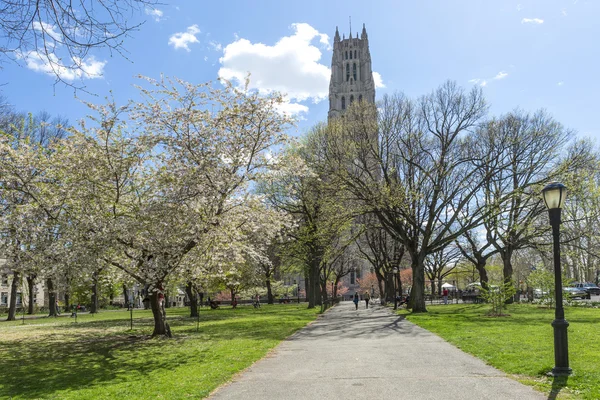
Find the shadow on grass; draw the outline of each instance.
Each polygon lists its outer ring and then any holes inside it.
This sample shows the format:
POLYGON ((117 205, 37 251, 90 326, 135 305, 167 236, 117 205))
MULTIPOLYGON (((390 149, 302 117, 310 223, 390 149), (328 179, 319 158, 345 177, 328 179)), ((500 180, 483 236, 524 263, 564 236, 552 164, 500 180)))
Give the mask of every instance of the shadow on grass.
POLYGON ((199 364, 211 361, 215 356, 215 349, 227 346, 226 341, 240 339, 263 341, 271 339, 280 340, 307 323, 310 318, 292 310, 278 310, 272 313, 223 310, 216 312, 201 312, 200 329, 197 334, 195 320, 179 314, 167 319, 174 330, 175 339, 171 340, 150 337, 153 325, 152 318, 133 319, 136 336, 127 331, 130 322, 125 319, 91 320, 51 326, 51 332, 44 332, 32 339, 22 340, 0 341, 0 357, 2 361, 2 378, 0 382, 0 398, 56 398, 58 391, 75 390, 101 385, 114 384, 143 379, 156 371, 171 369, 174 365, 199 364), (115 327, 123 327, 122 331, 114 331, 115 327), (139 335, 142 330, 147 335, 139 335))
POLYGON ((568 377, 566 376, 562 376, 558 377, 554 377, 553 379, 552 388, 549 394, 548 399, 549 400, 555 400, 559 394, 562 389, 567 386, 568 381, 568 377))

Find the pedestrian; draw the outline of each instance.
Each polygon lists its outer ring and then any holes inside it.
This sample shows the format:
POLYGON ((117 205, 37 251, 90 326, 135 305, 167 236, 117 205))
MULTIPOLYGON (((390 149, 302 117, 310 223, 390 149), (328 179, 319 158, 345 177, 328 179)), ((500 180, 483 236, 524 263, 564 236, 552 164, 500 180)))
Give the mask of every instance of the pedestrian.
POLYGON ((448 289, 446 288, 444 288, 442 293, 443 295, 444 304, 448 304, 448 289))
POLYGON ((60 312, 60 308, 59 305, 58 300, 56 300, 55 305, 56 310, 56 314, 58 315, 62 314, 60 312))
POLYGON ((358 310, 359 296, 358 291, 357 293, 356 291, 354 296, 353 301, 355 305, 356 310, 358 310))
POLYGON ((370 296, 368 292, 369 291, 365 291, 364 296, 363 294, 363 298, 365 301, 366 305, 366 309, 368 309, 369 304, 370 296))

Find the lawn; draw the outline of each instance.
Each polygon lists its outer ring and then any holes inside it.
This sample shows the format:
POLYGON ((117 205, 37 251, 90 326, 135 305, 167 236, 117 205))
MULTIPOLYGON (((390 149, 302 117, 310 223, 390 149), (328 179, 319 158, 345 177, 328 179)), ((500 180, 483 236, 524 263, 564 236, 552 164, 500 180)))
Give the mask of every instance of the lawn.
POLYGON ((506 311, 511 316, 499 317, 486 317, 489 306, 483 305, 459 305, 429 306, 429 313, 415 314, 402 311, 410 321, 437 334, 461 349, 482 359, 491 365, 507 373, 516 375, 518 379, 550 394, 550 398, 567 398, 600 399, 600 309, 589 309, 573 307, 565 307, 565 315, 570 324, 568 332, 570 365, 575 374, 567 378, 553 380, 545 375, 554 365, 553 340, 553 330, 549 323, 554 319, 554 310, 531 305, 511 304, 506 311))
POLYGON ((151 311, 134 310, 134 329, 129 331, 129 313, 124 311, 108 311, 93 315, 80 315, 77 321, 69 317, 39 319, 0 323, 0 398, 25 399, 41 398, 46 399, 177 399, 205 397, 218 386, 227 381, 236 373, 261 358, 282 340, 317 317, 318 309, 307 310, 306 305, 272 305, 256 310, 251 307, 226 308, 215 310, 201 309, 198 332, 196 320, 187 317, 188 309, 167 309, 167 315, 175 339, 151 338, 153 322, 151 311))

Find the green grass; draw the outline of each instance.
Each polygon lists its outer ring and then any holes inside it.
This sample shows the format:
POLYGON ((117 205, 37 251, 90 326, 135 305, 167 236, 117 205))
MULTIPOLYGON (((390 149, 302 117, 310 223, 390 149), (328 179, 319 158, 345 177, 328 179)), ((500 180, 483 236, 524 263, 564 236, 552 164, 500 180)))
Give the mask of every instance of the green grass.
POLYGON ((461 349, 482 359, 489 364, 507 373, 516 375, 521 382, 534 386, 550 394, 550 398, 567 398, 600 399, 600 310, 571 307, 565 309, 566 318, 570 324, 568 331, 570 367, 574 370, 574 375, 567 378, 553 380, 544 375, 554 367, 553 328, 549 325, 554 318, 554 310, 530 305, 510 305, 506 312, 511 316, 499 317, 486 317, 489 305, 460 305, 429 306, 429 313, 413 314, 403 311, 407 319, 416 324, 435 333, 461 349))
POLYGON ((0 398, 27 399, 157 399, 204 398, 218 386, 227 381, 236 373, 261 358, 282 340, 317 317, 318 309, 307 310, 305 305, 272 305, 256 310, 251 307, 227 308, 215 310, 202 309, 200 317, 199 332, 196 331, 196 320, 185 317, 190 314, 187 309, 167 309, 168 320, 175 339, 151 338, 153 323, 151 311, 134 311, 134 329, 129 331, 129 313, 124 311, 108 311, 93 315, 80 315, 76 324, 72 318, 48 318, 20 321, 0 323, 0 398))

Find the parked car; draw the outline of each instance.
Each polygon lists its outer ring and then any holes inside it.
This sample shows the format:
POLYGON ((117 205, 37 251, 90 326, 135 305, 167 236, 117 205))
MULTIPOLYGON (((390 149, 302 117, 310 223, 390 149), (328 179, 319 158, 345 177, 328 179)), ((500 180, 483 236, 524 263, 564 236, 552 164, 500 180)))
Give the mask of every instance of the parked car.
POLYGON ((596 284, 589 282, 585 282, 581 283, 577 282, 573 284, 573 287, 580 288, 585 290, 587 294, 587 299, 591 299, 591 295, 600 295, 600 286, 599 288, 596 284))
POLYGON ((580 299, 588 298, 588 294, 586 290, 582 288, 574 287, 564 287, 563 290, 564 293, 571 298, 582 298, 580 299))
POLYGON ((533 290, 533 294, 534 298, 540 298, 549 294, 549 292, 540 288, 534 288, 533 290))

